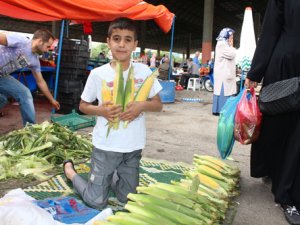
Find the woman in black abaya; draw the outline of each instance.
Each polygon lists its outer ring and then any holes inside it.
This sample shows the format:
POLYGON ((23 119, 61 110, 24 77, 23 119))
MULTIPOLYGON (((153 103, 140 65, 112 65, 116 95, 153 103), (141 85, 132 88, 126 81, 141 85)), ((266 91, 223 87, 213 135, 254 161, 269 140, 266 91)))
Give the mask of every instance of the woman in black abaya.
MULTIPOLYGON (((258 141, 252 144, 251 149, 251 176, 256 177, 270 177, 272 181, 272 191, 274 195, 276 203, 280 204, 285 214, 287 221, 291 224, 300 224, 300 217, 299 213, 300 209, 300 112, 287 113, 273 116, 263 115, 263 119, 260 136, 258 141)), ((293 77, 300 76, 300 0, 269 0, 265 16, 261 35, 254 56, 251 67, 244 86, 248 87, 257 86, 257 82, 263 81, 263 87, 274 82, 286 79, 293 77)))

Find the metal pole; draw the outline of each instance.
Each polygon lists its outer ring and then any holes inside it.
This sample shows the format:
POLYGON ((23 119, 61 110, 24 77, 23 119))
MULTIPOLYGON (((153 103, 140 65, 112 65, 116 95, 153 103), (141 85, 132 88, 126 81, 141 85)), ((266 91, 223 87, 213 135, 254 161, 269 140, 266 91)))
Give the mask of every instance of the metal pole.
MULTIPOLYGON (((55 82, 54 95, 54 99, 58 98, 57 97, 57 92, 59 76, 60 67, 61 57, 62 46, 63 42, 64 30, 65 24, 65 20, 62 20, 61 25, 60 37, 59 44, 59 48, 57 61, 56 70, 55 82)), ((52 109, 52 114, 56 113, 55 112, 55 110, 53 107, 52 109)))
POLYGON ((171 42, 170 51, 170 55, 169 70, 168 75, 168 79, 169 81, 171 76, 172 70, 172 53, 173 45, 174 35, 175 19, 175 14, 173 20, 172 25, 172 29, 171 42))

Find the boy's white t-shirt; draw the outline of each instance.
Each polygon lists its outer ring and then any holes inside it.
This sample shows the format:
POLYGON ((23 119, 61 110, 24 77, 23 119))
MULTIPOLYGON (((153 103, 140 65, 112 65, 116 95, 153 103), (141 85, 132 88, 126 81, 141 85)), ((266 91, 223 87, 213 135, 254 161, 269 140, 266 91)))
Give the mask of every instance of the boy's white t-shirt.
MULTIPOLYGON (((107 121, 104 117, 98 116, 96 124, 94 128, 92 141, 94 146, 99 149, 109 151, 126 153, 145 148, 146 138, 145 113, 141 113, 137 118, 128 124, 127 128, 123 128, 123 121, 120 122, 119 129, 115 130, 112 127, 107 138, 107 121)), ((94 69, 90 73, 83 92, 81 98, 83 101, 91 103, 97 99, 100 104, 102 104, 102 80, 106 81, 107 86, 113 90, 113 83, 115 75, 115 72, 109 63, 94 69)), ((147 76, 149 76, 152 72, 146 65, 139 63, 133 63, 130 65, 134 67, 135 91, 142 85, 147 76)), ((154 96, 163 89, 156 78, 150 92, 149 98, 155 97, 154 96)), ((123 72, 124 80, 124 89, 127 79, 129 69, 123 72)))

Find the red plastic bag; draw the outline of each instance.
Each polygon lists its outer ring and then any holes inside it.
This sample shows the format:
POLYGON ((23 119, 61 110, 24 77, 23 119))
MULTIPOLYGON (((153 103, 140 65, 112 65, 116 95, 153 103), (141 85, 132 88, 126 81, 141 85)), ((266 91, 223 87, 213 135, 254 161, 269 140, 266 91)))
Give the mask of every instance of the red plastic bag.
POLYGON ((235 140, 236 140, 243 144, 248 144, 252 143, 257 140, 259 136, 261 123, 262 119, 262 114, 259 109, 258 102, 255 93, 254 88, 251 88, 249 92, 245 89, 243 95, 241 98, 239 103, 238 103, 235 117, 234 136, 235 140))

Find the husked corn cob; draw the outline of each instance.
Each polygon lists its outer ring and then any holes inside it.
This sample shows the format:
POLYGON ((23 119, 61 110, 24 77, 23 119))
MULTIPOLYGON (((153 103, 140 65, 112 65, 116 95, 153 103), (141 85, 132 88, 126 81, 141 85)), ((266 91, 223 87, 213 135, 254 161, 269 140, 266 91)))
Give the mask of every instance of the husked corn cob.
MULTIPOLYGON (((110 88, 108 87, 105 80, 102 80, 102 104, 103 102, 112 101, 112 96, 110 88)), ((110 132, 110 130, 113 126, 113 123, 112 122, 108 122, 108 127, 106 136, 108 136, 110 132)))
POLYGON ((196 177, 195 176, 200 180, 200 184, 202 184, 209 188, 210 188, 222 195, 227 196, 228 196, 227 192, 221 187, 217 181, 212 178, 203 174, 193 171, 189 171, 186 175, 192 178, 196 177))
POLYGON ((133 67, 131 66, 128 73, 128 77, 126 83, 124 97, 123 110, 124 112, 126 108, 128 104, 128 103, 132 102, 134 99, 135 88, 134 75, 133 67))
POLYGON ((153 84, 155 79, 158 75, 158 70, 156 70, 152 72, 152 74, 147 77, 139 89, 135 96, 135 101, 145 101, 147 100, 153 84))
MULTIPOLYGON (((116 73, 113 86, 113 104, 123 106, 124 96, 124 83, 123 70, 122 66, 120 62, 116 61, 115 69, 116 73)), ((118 129, 119 127, 119 123, 120 121, 118 117, 114 119, 113 124, 113 129, 118 129)))
POLYGON ((200 183, 204 185, 210 187, 208 188, 216 189, 220 188, 220 185, 214 180, 212 178, 200 173, 196 171, 190 171, 186 173, 190 178, 198 177, 197 178, 199 179, 200 183))
POLYGON ((197 167, 197 171, 200 172, 200 173, 216 179, 217 184, 218 182, 218 180, 224 182, 226 182, 224 183, 229 185, 227 186, 234 186, 236 182, 234 180, 223 175, 219 172, 216 170, 209 167, 205 165, 198 165, 197 167))
MULTIPOLYGON (((123 107, 123 111, 125 111, 127 107, 127 106, 130 102, 134 101, 135 86, 134 75, 133 66, 131 66, 128 73, 128 77, 126 83, 124 97, 123 107)), ((124 121, 123 127, 126 128, 128 125, 128 121, 124 121)))
POLYGON ((240 174, 240 170, 236 166, 230 165, 226 163, 222 160, 218 159, 218 158, 206 155, 199 155, 195 154, 194 157, 196 159, 204 160, 205 161, 209 161, 207 162, 212 163, 219 166, 220 167, 225 171, 223 172, 230 174, 232 176, 238 176, 240 174))
POLYGON ((102 102, 111 101, 112 101, 112 97, 110 88, 108 87, 105 80, 102 80, 102 102))
POLYGON ((222 180, 226 180, 221 173, 216 170, 213 169, 205 165, 198 165, 196 168, 198 172, 199 172, 208 176, 212 177, 216 179, 222 180))

